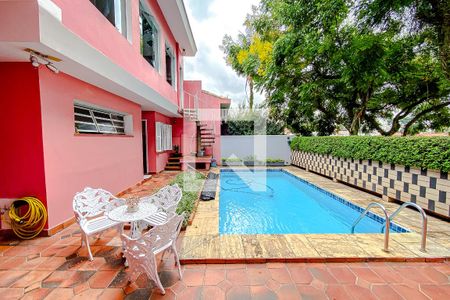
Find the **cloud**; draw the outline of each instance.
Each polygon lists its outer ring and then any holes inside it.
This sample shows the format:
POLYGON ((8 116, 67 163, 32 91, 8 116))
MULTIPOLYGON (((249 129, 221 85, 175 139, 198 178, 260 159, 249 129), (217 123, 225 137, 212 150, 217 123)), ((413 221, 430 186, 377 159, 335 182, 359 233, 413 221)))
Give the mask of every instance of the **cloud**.
MULTIPOLYGON (((190 22, 197 45, 198 51, 195 58, 185 57, 185 78, 188 80, 202 80, 204 89, 217 94, 230 97, 235 105, 247 100, 245 79, 237 76, 235 72, 230 67, 226 65, 223 52, 219 48, 226 33, 233 37, 237 36, 239 32, 244 31, 243 23, 247 14, 251 12, 251 7, 258 4, 260 0, 185 0, 185 3, 190 22)), ((261 102, 263 98, 261 95, 257 94, 255 98, 256 102, 261 102)))

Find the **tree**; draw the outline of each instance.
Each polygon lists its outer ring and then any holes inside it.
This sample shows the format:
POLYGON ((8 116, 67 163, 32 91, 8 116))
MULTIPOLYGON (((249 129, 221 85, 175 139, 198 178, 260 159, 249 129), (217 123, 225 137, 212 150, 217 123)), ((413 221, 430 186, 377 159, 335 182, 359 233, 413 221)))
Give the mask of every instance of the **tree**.
POLYGON ((429 30, 429 39, 437 48, 442 68, 447 79, 450 79, 450 1, 446 0, 362 0, 359 6, 358 15, 360 20, 364 26, 375 27, 381 29, 390 30, 393 26, 397 31, 401 25, 400 29, 404 32, 414 32, 422 30, 429 30))
POLYGON ((246 21, 247 29, 246 34, 240 33, 238 36, 237 41, 234 41, 232 37, 227 34, 224 38, 221 48, 224 52, 226 56, 225 58, 228 64, 236 71, 238 75, 246 77, 246 81, 249 87, 249 108, 251 111, 254 107, 254 100, 255 80, 258 80, 265 75, 265 70, 269 60, 272 48, 270 42, 261 40, 258 34, 256 34, 248 21, 246 21))
POLYGON ((320 0, 263 0, 260 6, 248 20, 256 36, 271 45, 271 59, 266 59, 267 63, 259 66, 265 68, 257 82, 268 94, 267 104, 273 117, 284 121, 291 130, 305 134, 329 135, 342 125, 353 135, 374 130, 384 135, 391 135, 401 131, 405 133, 412 133, 412 127, 442 128, 442 124, 448 123, 449 91, 449 84, 435 54, 435 45, 429 42, 429 32, 425 31, 412 32, 402 35, 398 34, 400 29, 392 24, 388 30, 378 30, 356 24, 352 19, 355 9, 351 1, 339 0, 334 1, 320 0))
POLYGON ((252 110, 247 109, 244 104, 237 109, 230 111, 227 120, 224 124, 228 131, 223 133, 225 135, 279 135, 284 133, 284 127, 283 123, 277 120, 270 118, 267 112, 263 107, 259 106, 252 110))

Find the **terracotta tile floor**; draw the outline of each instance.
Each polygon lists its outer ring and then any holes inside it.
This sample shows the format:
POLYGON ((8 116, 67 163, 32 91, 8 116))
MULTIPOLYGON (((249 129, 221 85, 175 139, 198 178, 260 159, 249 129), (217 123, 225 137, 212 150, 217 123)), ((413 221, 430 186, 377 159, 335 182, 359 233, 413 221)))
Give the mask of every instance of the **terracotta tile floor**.
MULTIPOLYGON (((450 263, 350 263, 310 264, 286 263, 209 265, 182 265, 183 280, 179 280, 172 257, 167 253, 160 257, 160 276, 167 293, 163 296, 156 290, 152 289, 152 285, 143 274, 133 283, 127 283, 128 269, 124 268, 119 238, 117 232, 113 230, 107 231, 98 239, 93 242, 94 261, 88 261, 86 248, 80 248, 80 232, 77 225, 72 225, 52 237, 23 241, 0 239, 0 299, 106 299, 240 299, 381 299, 450 299, 450 263)), ((170 181, 174 174, 164 174, 154 178, 131 192, 147 193, 170 181)), ((182 235, 179 240, 181 245, 182 235)))
MULTIPOLYGON (((161 257, 159 268, 161 280, 166 288, 165 299, 351 299, 450 299, 450 263, 347 263, 313 264, 286 263, 209 265, 182 265, 183 280, 179 280, 172 256, 168 252, 161 257)), ((128 269, 124 268, 121 256, 120 242, 114 230, 106 232, 93 245, 94 261, 88 261, 85 248, 80 248, 80 234, 77 225, 73 225, 51 238, 42 238, 10 245, 3 241, 0 250, 0 299, 68 299, 73 297, 83 299, 158 299, 163 298, 157 290, 152 289, 152 285, 143 274, 133 283, 127 283, 128 269)))

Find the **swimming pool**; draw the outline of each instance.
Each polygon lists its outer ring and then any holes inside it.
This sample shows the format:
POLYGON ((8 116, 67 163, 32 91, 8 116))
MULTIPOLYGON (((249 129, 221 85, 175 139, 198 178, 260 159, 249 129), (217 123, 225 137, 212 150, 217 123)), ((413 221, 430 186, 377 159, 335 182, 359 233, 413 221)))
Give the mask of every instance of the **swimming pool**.
MULTIPOLYGON (((219 228, 220 234, 277 234, 322 233, 334 233, 349 234, 353 223, 364 209, 313 185, 283 170, 263 170, 243 171, 221 170, 220 183, 219 228)), ((369 212, 355 228, 355 233, 380 233, 384 219, 374 214, 369 212)), ((391 232, 408 232, 408 230, 394 223, 391 223, 391 232)))

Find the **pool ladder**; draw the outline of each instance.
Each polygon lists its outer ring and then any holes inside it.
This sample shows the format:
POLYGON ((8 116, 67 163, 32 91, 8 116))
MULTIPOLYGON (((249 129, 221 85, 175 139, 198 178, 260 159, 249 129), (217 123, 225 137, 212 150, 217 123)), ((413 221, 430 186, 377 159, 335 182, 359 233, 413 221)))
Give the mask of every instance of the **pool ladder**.
POLYGON ((395 217, 406 207, 413 207, 418 210, 422 217, 422 228, 421 251, 426 252, 427 225, 427 216, 425 212, 421 207, 416 204, 412 202, 406 202, 401 205, 398 209, 389 216, 387 212, 385 207, 381 204, 376 202, 371 202, 367 207, 354 222, 351 228, 351 233, 354 233, 356 225, 357 225, 370 210, 372 208, 377 206, 377 207, 381 208, 385 216, 385 220, 383 226, 382 224, 381 233, 384 231, 385 236, 384 241, 384 251, 388 252, 389 240, 389 236, 390 224, 395 217), (389 222, 385 221, 389 219, 389 222))

